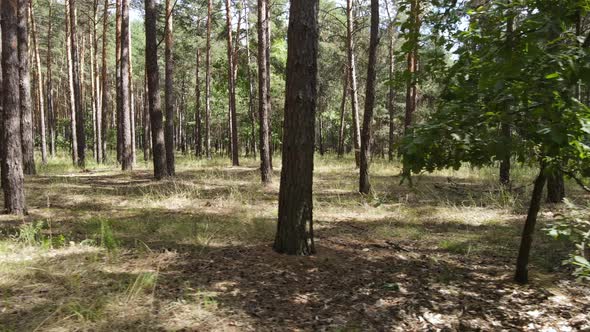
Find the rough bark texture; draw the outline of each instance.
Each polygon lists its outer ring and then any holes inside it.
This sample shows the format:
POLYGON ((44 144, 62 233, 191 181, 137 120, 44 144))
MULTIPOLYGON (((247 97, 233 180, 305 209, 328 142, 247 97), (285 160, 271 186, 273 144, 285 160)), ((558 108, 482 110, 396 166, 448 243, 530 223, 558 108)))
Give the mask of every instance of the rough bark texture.
POLYGON ((160 100, 159 74, 157 48, 157 17, 156 0, 145 0, 145 20, 146 42, 146 63, 148 82, 148 94, 152 136, 153 159, 154 167, 154 177, 159 180, 167 175, 166 155, 165 148, 163 124, 163 115, 161 109, 160 100))
POLYGON ((351 97, 353 128, 353 146, 355 154, 355 160, 357 167, 360 165, 360 131, 359 118, 358 93, 356 73, 356 63, 354 51, 354 43, 353 36, 354 30, 353 1, 351 0, 347 0, 347 47, 350 88, 351 97))
POLYGON ((52 22, 53 18, 52 14, 53 0, 49 0, 48 5, 48 21, 47 44, 46 66, 47 70, 46 81, 47 79, 47 114, 48 118, 49 140, 49 149, 51 157, 54 158, 56 153, 56 141, 55 143, 56 135, 55 126, 56 118, 53 103, 52 60, 52 38, 53 26, 52 22))
POLYGON ((200 79, 200 60, 201 54, 199 48, 197 48, 196 53, 196 67, 195 74, 196 78, 195 91, 195 98, 196 102, 195 117, 196 122, 195 125, 195 136, 194 140, 195 148, 195 155, 200 158, 203 154, 202 125, 201 98, 200 79))
POLYGON ((147 74, 144 74, 144 93, 143 100, 144 104, 143 111, 143 145, 144 161, 149 161, 151 157, 150 128, 150 119, 149 94, 147 74))
POLYGON ((25 214, 25 206, 24 183, 21 137, 21 119, 19 91, 19 71, 18 42, 17 9, 19 5, 17 0, 3 0, 1 4, 2 52, 2 82, 3 86, 2 95, 2 122, 3 127, 2 134, 3 155, 2 164, 2 179, 5 209, 9 214, 25 214))
POLYGON ((69 0, 69 4, 70 8, 69 12, 70 18, 70 35, 72 66, 74 99, 76 118, 77 153, 78 157, 77 162, 78 167, 85 168, 85 150, 86 146, 85 135, 85 126, 84 111, 82 107, 81 100, 80 68, 78 57, 76 26, 76 11, 75 0, 69 0))
POLYGON ((528 266, 531 246, 538 213, 540 209, 541 205, 543 190, 546 182, 545 167, 546 166, 542 165, 540 171, 534 183, 534 187, 526 221, 523 229, 520 247, 516 266, 515 281, 522 283, 528 283, 528 266))
POLYGON ((132 139, 131 120, 131 112, 130 108, 131 104, 131 100, 129 63, 130 59, 129 54, 129 0, 122 0, 121 15, 121 56, 120 60, 121 72, 121 112, 121 135, 122 141, 121 160, 122 170, 126 171, 133 169, 133 153, 132 148, 133 144, 132 139))
POLYGON ((369 165, 371 153, 372 125, 375 100, 377 55, 377 51, 379 43, 379 0, 371 0, 371 16, 370 39, 367 79, 366 87, 365 108, 362 131, 360 157, 360 165, 359 192, 365 194, 370 193, 371 187, 369 177, 369 165))
POLYGON ((166 0, 166 15, 165 38, 165 110, 166 114, 165 121, 165 143, 166 151, 167 171, 169 176, 175 175, 174 138, 174 93, 173 89, 174 71, 173 55, 172 50, 173 46, 172 25, 172 0, 166 0))
POLYGON ((116 76, 115 80, 116 90, 116 110, 117 146, 117 161, 121 164, 123 138, 122 137, 122 127, 121 123, 123 110, 122 112, 121 79, 121 66, 120 62, 121 56, 121 0, 116 0, 115 3, 116 7, 115 12, 115 51, 116 57, 115 62, 116 76))
POLYGON ((420 0, 411 0, 411 17, 410 15, 412 39, 413 46, 407 55, 407 68, 408 74, 406 90, 406 103, 404 125, 404 133, 407 134, 413 122, 413 116, 416 110, 417 104, 417 87, 416 74, 418 62, 418 36, 420 28, 420 19, 419 15, 420 11, 420 0))
MULTIPOLYGON (((36 70, 37 82, 38 104, 40 129, 41 149, 42 164, 47 164, 47 146, 46 123, 45 102, 44 97, 42 72, 41 61, 37 36, 37 33, 35 21, 35 16, 33 11, 32 0, 29 0, 28 4, 29 6, 29 14, 32 33, 32 38, 36 70)), ((33 127, 31 118, 31 132, 33 133, 33 127)), ((32 143, 34 146, 34 137, 32 143)), ((25 165, 25 169, 29 166, 25 165)))
POLYGON ((231 150, 232 166, 239 166, 238 130, 236 108, 235 69, 235 60, 233 48, 232 25, 231 7, 230 0, 226 0, 226 14, 227 36, 228 71, 229 102, 230 119, 231 129, 231 150))
POLYGON ((345 151, 344 145, 345 137, 344 139, 345 122, 345 118, 346 100, 348 95, 349 87, 349 79, 348 68, 345 64, 344 68, 343 91, 340 109, 340 121, 338 141, 338 156, 341 157, 344 155, 344 149, 345 151))
POLYGON ((250 23, 249 4, 242 1, 243 7, 244 5, 245 15, 246 50, 247 66, 248 90, 248 113, 250 120, 250 135, 251 133, 250 141, 251 141, 249 145, 253 155, 256 156, 257 152, 257 147, 256 140, 257 142, 256 129, 256 119, 254 105, 254 87, 252 71, 252 66, 250 46, 250 23))
MULTIPOLYGON (((20 62, 19 71, 19 93, 21 129, 23 164, 23 173, 29 175, 33 175, 36 173, 34 157, 33 109, 32 104, 30 80, 29 55, 28 42, 28 26, 27 22, 28 18, 29 0, 18 0, 18 57, 20 62)), ((42 86, 42 82, 37 85, 42 86)), ((41 93, 39 98, 42 100, 41 93)))
POLYGON ((270 160, 270 145, 269 138, 270 134, 269 125, 270 101, 269 97, 270 93, 268 89, 267 78, 270 75, 267 59, 270 55, 268 40, 268 21, 267 17, 268 5, 268 0, 258 0, 258 77, 259 81, 258 85, 259 109, 259 146, 261 166, 260 167, 262 182, 266 184, 271 182, 272 176, 272 172, 270 160))
POLYGON ((292 255, 309 255, 315 252, 313 236, 313 208, 312 193, 313 181, 315 126, 315 115, 317 99, 318 45, 318 18, 319 0, 291 0, 288 33, 288 50, 284 129, 283 136, 282 167, 279 200, 279 215, 277 231, 274 244, 275 251, 292 255))
POLYGON ((205 89, 205 130, 204 134, 205 146, 205 153, 207 158, 210 159, 211 157, 211 123, 210 125, 211 119, 210 97, 211 93, 211 41, 212 19, 212 0, 207 0, 207 24, 206 31, 207 29, 206 44, 206 66, 205 89))
POLYGON ((109 100, 108 85, 107 51, 108 43, 107 44, 109 9, 109 0, 104 0, 103 23, 103 31, 102 58, 101 71, 102 87, 101 91, 102 95, 101 107, 102 107, 99 125, 101 128, 99 132, 102 145, 102 155, 101 153, 102 162, 106 162, 107 158, 107 140, 106 136, 108 127, 108 120, 107 122, 109 100))
POLYGON ((99 0, 94 0, 94 20, 95 22, 93 30, 93 46, 94 50, 92 56, 94 65, 92 69, 94 74, 94 100, 93 98, 96 124, 95 122, 96 141, 95 143, 96 149, 96 154, 95 158, 97 163, 101 163, 103 159, 102 138, 102 122, 101 97, 100 80, 98 60, 98 33, 97 29, 98 23, 98 14, 99 0))
POLYGON ((395 117, 395 96, 396 98, 395 89, 393 84, 395 77, 395 28, 394 21, 390 18, 389 36, 388 59, 388 73, 389 85, 388 90, 387 105, 389 117, 388 150, 388 157, 389 161, 393 161, 394 157, 395 129, 395 125, 394 121, 395 117))
POLYGON ((77 141, 77 134, 76 127, 77 129, 76 108, 76 100, 74 90, 74 77, 72 57, 71 44, 71 37, 70 39, 72 22, 70 19, 70 6, 66 4, 66 19, 65 17, 66 25, 66 52, 68 72, 68 89, 69 101, 71 124, 71 141, 72 157, 73 163, 75 166, 79 158, 78 156, 77 141))

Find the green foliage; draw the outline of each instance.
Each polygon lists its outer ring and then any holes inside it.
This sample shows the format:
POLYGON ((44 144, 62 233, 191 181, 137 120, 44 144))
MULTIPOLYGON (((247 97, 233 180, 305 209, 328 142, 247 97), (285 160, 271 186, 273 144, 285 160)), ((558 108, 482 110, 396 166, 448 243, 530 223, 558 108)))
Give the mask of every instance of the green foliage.
POLYGON ((115 237, 111 226, 109 221, 105 220, 100 220, 100 227, 99 242, 100 246, 105 248, 110 251, 118 248, 119 244, 115 237))
POLYGON ((557 221, 545 228, 546 233, 555 238, 564 238, 575 245, 575 250, 570 254, 568 259, 563 263, 571 265, 575 268, 574 274, 583 279, 590 280, 590 209, 587 207, 579 207, 566 199, 567 210, 565 214, 559 216, 557 221))

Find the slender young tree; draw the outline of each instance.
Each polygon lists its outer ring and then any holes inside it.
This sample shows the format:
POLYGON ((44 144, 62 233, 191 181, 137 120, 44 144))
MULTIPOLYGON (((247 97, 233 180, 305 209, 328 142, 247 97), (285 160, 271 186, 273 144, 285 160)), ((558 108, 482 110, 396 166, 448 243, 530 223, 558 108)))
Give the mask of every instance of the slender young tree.
POLYGON ((102 107, 101 102, 102 100, 100 83, 101 79, 99 73, 98 54, 99 50, 98 43, 98 30, 97 28, 99 24, 98 20, 99 0, 94 0, 93 7, 93 16, 94 20, 93 29, 93 50, 92 54, 93 64, 94 64, 92 69, 94 78, 93 81, 94 87, 93 92, 94 96, 93 100, 94 104, 95 120, 95 134, 96 157, 95 155, 96 162, 100 164, 103 160, 102 137, 102 107))
POLYGON ((419 34, 421 22, 420 19, 420 0, 410 0, 411 4, 410 15, 410 31, 412 48, 409 51, 407 55, 407 70, 408 72, 406 90, 406 102, 404 126, 404 133, 409 134, 409 129, 413 122, 414 113, 415 113, 417 105, 417 83, 416 76, 418 61, 418 48, 419 34))
POLYGON ((46 76, 47 104, 48 126, 49 132, 49 148, 51 157, 54 158, 56 154, 56 136, 55 123, 56 119, 55 112, 53 105, 54 101, 53 96, 53 83, 52 79, 53 75, 52 70, 52 50, 53 26, 52 22, 53 18, 52 12, 53 4, 53 0, 48 0, 48 22, 47 43, 46 66, 47 72, 46 76))
POLYGON ((116 81, 115 83, 116 87, 116 117, 117 139, 117 161, 121 163, 123 145, 122 118, 123 111, 122 108, 121 74, 121 66, 120 62, 121 56, 121 0, 116 0, 115 3, 116 7, 115 12, 115 52, 116 60, 115 58, 116 81))
POLYGON ((372 125, 375 100, 377 56, 377 51, 379 44, 379 0, 371 0, 371 16, 370 39, 367 80, 366 87, 365 108, 361 140, 360 163, 359 192, 365 194, 369 194, 371 190, 371 186, 369 178, 369 165, 371 153, 372 125))
POLYGON ((270 55, 270 46, 268 43, 269 24, 267 10, 268 12, 268 0, 258 0, 258 76, 259 122, 259 147, 261 164, 260 169, 262 182, 266 184, 271 182, 272 175, 272 171, 270 159, 270 130, 269 126, 270 100, 270 92, 268 88, 267 81, 270 74, 267 59, 270 55))
POLYGON ((235 63, 232 32, 232 17, 230 0, 226 0, 226 14, 227 36, 228 72, 229 101, 229 105, 231 134, 231 150, 232 166, 239 166, 239 157, 238 134, 236 107, 235 69, 235 63))
POLYGON ((396 19, 392 17, 389 6, 389 0, 385 0, 385 4, 389 22, 388 29, 389 38, 388 53, 388 78, 389 82, 387 100, 387 105, 389 121, 388 144, 388 160, 393 162, 394 156, 395 125, 394 121, 395 117, 395 106, 396 92, 393 84, 395 77, 395 57, 396 19))
POLYGON ((77 129, 76 99, 74 89, 74 76, 71 46, 72 42, 70 35, 72 34, 71 23, 71 19, 70 10, 69 0, 65 7, 66 11, 65 23, 66 33, 65 35, 66 39, 66 53, 68 73, 68 90, 69 102, 71 125, 70 132, 71 130, 71 139, 72 159, 74 166, 79 159, 77 145, 78 147, 77 136, 77 129))
POLYGON ((345 115, 346 103, 349 90, 349 80, 348 67, 344 64, 343 85, 343 90, 340 109, 340 120, 338 142, 338 147, 337 152, 339 157, 342 157, 344 154, 344 141, 345 119, 345 115))
POLYGON ((5 209, 10 214, 22 215, 26 212, 25 201, 21 128, 21 120, 19 82, 19 65, 20 67, 18 44, 18 7, 25 5, 17 0, 2 0, 1 5, 2 18, 0 22, 2 33, 2 115, 1 119, 2 129, 2 180, 5 209))
POLYGON ((80 65, 78 59, 78 55, 76 25, 76 11, 75 0, 69 0, 70 30, 70 47, 72 62, 72 69, 75 111, 76 115, 76 124, 77 150, 78 158, 77 163, 78 167, 83 168, 85 167, 85 150, 86 146, 85 135, 85 128, 84 109, 82 108, 81 97, 80 70, 80 65))
POLYGON ((103 17, 102 51, 101 78, 102 82, 101 95, 101 115, 97 119, 100 128, 99 131, 100 141, 102 145, 99 151, 101 151, 101 159, 103 163, 107 161, 107 141, 106 136, 108 127, 108 120, 107 122, 109 100, 108 87, 107 49, 107 44, 109 9, 109 0, 104 0, 103 17))
POLYGON ((315 115, 317 103, 318 43, 319 36, 318 23, 319 0, 292 0, 290 6, 288 37, 288 49, 284 124, 281 180, 279 198, 279 212, 278 225, 273 249, 278 252, 293 255, 309 255, 315 252, 313 236, 313 202, 312 198, 315 132, 315 115))
POLYGON ((353 0, 347 0, 347 48, 348 64, 350 85, 351 91, 350 90, 351 97, 353 128, 353 147, 354 149, 356 166, 360 167, 360 135, 359 114, 358 89, 356 71, 356 62, 354 50, 354 29, 353 0))
POLYGON ((121 68, 120 82, 121 90, 121 118, 122 138, 121 163, 123 171, 133 170, 132 136, 131 123, 131 112, 130 108, 131 104, 130 77, 129 66, 130 59, 129 54, 129 0, 121 0, 121 39, 120 43, 121 47, 120 52, 121 57, 119 61, 121 68))
POLYGON ((146 65, 148 84, 148 100, 150 112, 154 170, 154 176, 158 181, 167 175, 166 155, 163 122, 163 115, 161 109, 158 60, 157 47, 158 43, 157 36, 157 13, 156 0, 145 0, 145 22, 146 44, 146 65))
POLYGON ((253 81, 251 56, 250 43, 250 19, 249 2, 241 0, 244 7, 245 15, 245 35, 246 51, 247 67, 248 89, 248 113, 250 120, 251 127, 250 148, 254 157, 257 153, 256 134, 256 125, 254 105, 254 87, 253 81))
POLYGON ((205 86, 205 130, 204 134, 205 146, 205 153, 207 158, 211 160, 211 107, 210 103, 211 95, 211 44, 212 22, 212 0, 207 0, 207 20, 206 35, 206 63, 205 86))
POLYGON ((166 0, 165 50, 165 107, 166 111, 165 124, 165 143, 166 149, 167 171, 169 176, 175 175, 174 142, 174 89, 173 85, 174 77, 174 70, 173 55, 172 51, 173 47, 173 37, 172 26, 173 22, 172 15, 172 0, 166 0))
POLYGON ((194 139, 195 149, 195 155, 200 158, 203 154, 202 145, 202 116, 201 107, 200 70, 200 60, 201 54, 200 49, 201 48, 197 47, 196 52, 196 64, 195 75, 196 79, 195 90, 195 100, 196 104, 195 111, 195 129, 194 133, 195 135, 194 139))
POLYGON ((34 155, 33 111, 31 97, 30 76, 29 57, 28 40, 29 36, 28 31, 28 22, 29 0, 18 0, 18 57, 20 62, 19 71, 19 96, 21 120, 21 136, 22 140, 23 172, 28 175, 33 175, 36 173, 34 155))

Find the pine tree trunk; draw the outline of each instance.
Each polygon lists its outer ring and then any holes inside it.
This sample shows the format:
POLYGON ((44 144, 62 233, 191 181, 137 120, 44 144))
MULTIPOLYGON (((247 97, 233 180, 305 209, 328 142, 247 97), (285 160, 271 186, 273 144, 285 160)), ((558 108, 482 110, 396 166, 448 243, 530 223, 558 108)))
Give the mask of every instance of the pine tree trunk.
POLYGON ((230 0, 226 0, 226 15, 227 37, 228 71, 229 102, 229 107, 231 130, 230 129, 231 137, 231 157, 233 166, 239 166, 239 157, 238 134, 236 107, 235 70, 235 64, 232 34, 232 21, 230 0))
POLYGON ((116 58, 115 62, 116 76, 116 117, 117 139, 117 162, 122 163, 123 143, 122 116, 123 112, 122 105, 121 69, 121 65, 120 61, 121 57, 121 0, 115 0, 116 7, 115 12, 115 50, 116 58))
POLYGON ((534 183, 534 187, 526 221, 523 229, 520 247, 516 266, 515 281, 522 283, 528 283, 528 265, 535 227, 537 220, 538 213, 540 209, 541 205, 543 190, 546 182, 545 165, 542 164, 538 175, 534 183))
POLYGON ((85 167, 85 149, 86 145, 85 138, 85 128, 84 111, 82 107, 81 100, 80 68, 78 60, 77 40, 76 31, 76 11, 75 0, 69 0, 69 4, 70 8, 69 12, 70 18, 70 36, 73 80, 74 102, 74 107, 76 115, 76 123, 77 151, 78 158, 77 163, 78 167, 83 168, 85 167))
POLYGON ((394 22, 392 21, 390 24, 389 32, 390 34, 388 55, 389 65, 388 76, 389 74, 389 85, 387 105, 389 116, 389 124, 388 157, 389 161, 393 161, 394 157, 395 126, 394 122, 395 116, 395 91, 393 83, 395 78, 395 52, 394 48, 395 44, 394 22))
POLYGON ((212 16, 212 0, 207 0, 207 22, 206 51, 206 66, 205 89, 205 137, 204 135, 205 143, 205 153, 207 158, 211 160, 211 107, 210 103, 211 91, 211 50, 212 16))
POLYGON ((149 92, 148 86, 147 71, 144 75, 144 93, 143 100, 144 104, 143 111, 143 147, 144 161, 148 162, 151 157, 150 130, 150 117, 149 98, 148 100, 149 92))
POLYGON ((201 159, 203 152, 202 148, 203 144, 202 139, 202 122, 201 101, 200 78, 200 50, 197 46, 196 53, 196 66, 195 75, 196 79, 195 90, 195 99, 196 103, 195 116, 195 136, 194 140, 195 146, 195 155, 201 159))
POLYGON ((420 11, 420 0, 411 0, 411 25, 412 41, 413 45, 407 56, 407 69, 408 73, 406 93, 406 104, 404 126, 404 134, 409 134, 409 129, 413 122, 413 118, 417 105, 417 85, 416 74, 418 62, 418 46, 420 25, 420 19, 419 15, 420 11))
POLYGON ((98 23, 98 8, 99 4, 98 0, 94 0, 93 10, 94 8, 93 45, 94 50, 92 56, 94 65, 92 69, 94 73, 94 107, 96 124, 95 122, 96 141, 95 143, 96 149, 96 161, 99 165, 103 160, 102 137, 102 127, 101 92, 98 59, 98 33, 97 29, 98 23))
POLYGON ((121 0, 121 30, 120 53, 121 57, 119 61, 121 74, 121 80, 120 84, 121 88, 121 120, 122 140, 121 163, 123 171, 133 170, 133 165, 131 119, 131 100, 129 62, 130 59, 129 54, 129 0, 121 0))
POLYGON ((344 65, 343 89, 341 104, 340 109, 340 121, 338 141, 338 156, 341 157, 344 155, 344 145, 345 137, 344 139, 345 123, 345 118, 346 100, 348 95, 349 87, 349 73, 347 65, 344 65))
POLYGON ((250 148, 254 157, 257 153, 256 134, 256 123, 254 105, 254 93, 252 69, 251 57, 250 44, 250 29, 249 8, 249 4, 245 2, 244 7, 245 11, 246 29, 246 48, 247 66, 248 88, 248 114, 250 119, 251 127, 251 139, 250 148))
POLYGON ((173 48, 172 23, 172 0, 166 0, 166 15, 165 38, 165 103, 166 115, 165 119, 166 123, 165 130, 165 135, 166 155, 168 176, 172 176, 175 175, 174 144, 174 98, 173 91, 174 69, 172 49, 173 48))
POLYGON ((360 167, 360 132, 359 117, 358 94, 356 71, 356 63, 354 51, 354 41, 353 36, 354 28, 353 5, 353 0, 347 0, 347 45, 348 63, 352 102, 353 132, 353 144, 355 155, 356 166, 360 167))
POLYGON ((71 143, 73 164, 75 165, 79 159, 77 145, 78 147, 77 138, 77 134, 76 127, 77 129, 76 108, 76 99, 74 89, 74 74, 72 56, 72 41, 71 37, 72 31, 71 26, 72 24, 70 12, 71 7, 68 2, 65 7, 66 7, 66 46, 68 73, 68 88, 69 100, 71 123, 71 143))
POLYGON ((156 0, 145 0, 145 22, 146 44, 146 65, 148 81, 148 95, 152 137, 153 160, 154 166, 154 176, 157 180, 161 179, 167 175, 166 155, 163 122, 163 116, 160 105, 161 101, 160 98, 159 75, 157 45, 157 15, 156 0))
POLYGON ((270 46, 268 43, 268 24, 268 0, 258 0, 258 73, 259 121, 259 135, 260 143, 259 147, 261 163, 260 169, 261 173, 261 179, 264 184, 270 183, 272 179, 272 171, 270 157, 270 137, 269 118, 271 105, 270 104, 270 94, 269 87, 267 83, 270 72, 267 59, 270 55, 270 46))
POLYGON ((105 0, 104 3, 103 19, 102 52, 101 77, 102 81, 101 98, 101 112, 100 120, 97 118, 100 127, 100 140, 102 144, 102 149, 101 159, 104 164, 107 160, 107 149, 108 109, 109 102, 107 56, 107 51, 108 43, 107 45, 108 26, 109 10, 108 12, 109 4, 109 0, 105 0))
POLYGON ((375 100, 376 80, 377 52, 379 41, 379 0, 371 0, 371 19, 370 38, 369 53, 368 68, 366 88, 365 107, 361 140, 360 163, 359 192, 363 194, 369 194, 371 190, 369 175, 369 166, 371 151, 372 127, 375 100))
POLYGON ((136 114, 135 107, 135 98, 133 82, 132 44, 132 43, 130 26, 128 23, 128 29, 127 33, 128 37, 128 44, 127 46, 129 50, 128 55, 128 76, 129 92, 130 114, 129 113, 130 120, 131 151, 132 165, 134 166, 136 162, 136 129, 135 118, 136 114))
POLYGON ((313 208, 312 191, 313 183, 315 124, 315 115, 317 103, 318 43, 318 22, 319 0, 292 0, 290 7, 288 38, 288 49, 283 146, 283 151, 281 179, 279 198, 279 214, 277 231, 274 244, 274 250, 278 252, 293 255, 312 255, 315 251, 313 236, 313 208))
MULTIPOLYGON (((36 172, 34 157, 33 111, 32 104, 30 80, 29 54, 28 43, 28 22, 29 0, 18 0, 18 56, 20 61, 19 72, 19 93, 21 129, 23 165, 23 173, 29 175, 34 175, 36 172)), ((42 87, 42 81, 38 81, 37 86, 42 87)), ((39 93, 39 99, 42 100, 43 93, 39 93)), ((40 69, 38 66, 37 70, 40 78, 40 69)), ((41 115, 44 111, 40 109, 41 115)))
POLYGON ((48 117, 49 139, 49 148, 51 157, 55 159, 56 151, 56 127, 55 129, 56 116, 53 104, 54 101, 53 96, 52 67, 52 25, 53 15, 52 17, 53 0, 48 0, 48 21, 47 44, 47 50, 46 63, 47 73, 46 77, 47 81, 47 113, 48 117))
POLYGON ((21 128, 19 81, 19 70, 18 29, 18 12, 19 4, 17 0, 2 0, 1 5, 2 19, 0 23, 2 30, 2 110, 2 123, 3 127, 2 134, 2 179, 5 209, 10 214, 22 215, 26 212, 25 201, 21 128))

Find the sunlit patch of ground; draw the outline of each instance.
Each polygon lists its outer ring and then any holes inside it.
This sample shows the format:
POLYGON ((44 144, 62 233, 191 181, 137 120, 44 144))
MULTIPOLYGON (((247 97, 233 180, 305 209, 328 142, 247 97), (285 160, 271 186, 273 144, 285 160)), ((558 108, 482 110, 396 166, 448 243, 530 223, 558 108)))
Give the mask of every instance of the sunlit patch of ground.
MULTIPOLYGON (((570 249, 566 243, 554 241, 539 230, 536 235, 531 267, 532 285, 519 287, 510 280, 534 170, 515 168, 512 191, 496 185, 496 169, 447 171, 414 177, 414 186, 400 185, 399 165, 376 159, 372 166, 371 177, 375 193, 366 197, 356 193, 357 175, 352 158, 317 157, 315 170, 314 211, 318 254, 312 257, 289 257, 276 254, 271 249, 276 223, 279 173, 276 169, 272 185, 260 186, 256 160, 244 158, 242 167, 230 167, 227 159, 200 160, 178 156, 177 178, 154 182, 147 164, 141 161, 134 172, 120 173, 113 165, 91 166, 88 172, 77 171, 65 157, 40 168, 40 175, 26 179, 29 216, 22 218, 0 216, 0 331, 141 330, 235 331, 254 330, 497 330, 564 331, 590 328, 590 290, 570 277, 570 269, 560 264, 570 249)), ((554 216, 547 208, 542 214, 541 227, 554 216)), ((572 196, 585 201, 589 198, 569 187, 572 196)))

